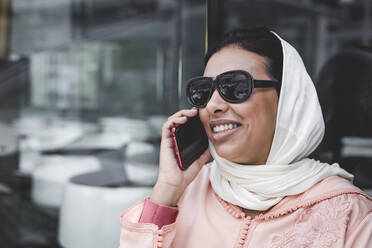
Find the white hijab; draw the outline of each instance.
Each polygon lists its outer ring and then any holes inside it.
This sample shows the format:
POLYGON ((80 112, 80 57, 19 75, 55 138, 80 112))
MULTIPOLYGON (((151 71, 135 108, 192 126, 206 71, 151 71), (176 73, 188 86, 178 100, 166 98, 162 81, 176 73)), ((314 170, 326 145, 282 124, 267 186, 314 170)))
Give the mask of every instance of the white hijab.
POLYGON ((275 132, 271 148, 266 165, 242 165, 227 160, 219 156, 214 149, 212 142, 209 142, 209 147, 214 160, 212 166, 210 177, 211 184, 215 192, 224 200, 247 209, 264 211, 275 205, 286 196, 302 193, 321 180, 332 175, 340 175, 352 181, 353 175, 340 168, 337 163, 330 165, 306 157, 320 144, 324 134, 324 122, 316 91, 312 81, 307 72, 300 56, 292 46, 274 33, 281 41, 283 52, 283 65, 282 82, 279 100, 275 132))

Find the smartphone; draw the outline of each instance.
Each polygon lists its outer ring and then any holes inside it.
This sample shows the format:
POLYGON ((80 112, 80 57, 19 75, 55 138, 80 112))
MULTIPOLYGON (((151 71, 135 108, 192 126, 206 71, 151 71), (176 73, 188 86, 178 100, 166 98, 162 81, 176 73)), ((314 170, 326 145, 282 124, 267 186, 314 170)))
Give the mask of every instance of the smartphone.
POLYGON ((208 138, 206 134, 205 130, 200 120, 199 115, 189 118, 186 123, 176 126, 172 128, 172 132, 175 150, 175 152, 179 167, 182 170, 186 170, 195 160, 199 158, 208 147, 208 138))

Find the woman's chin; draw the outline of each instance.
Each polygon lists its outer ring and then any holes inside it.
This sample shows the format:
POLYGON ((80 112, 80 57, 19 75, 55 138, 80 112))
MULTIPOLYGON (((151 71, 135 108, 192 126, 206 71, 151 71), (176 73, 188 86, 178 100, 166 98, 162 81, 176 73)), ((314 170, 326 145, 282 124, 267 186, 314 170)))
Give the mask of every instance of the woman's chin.
POLYGON ((232 146, 228 146, 225 144, 223 145, 214 145, 217 153, 219 156, 223 158, 231 161, 236 160, 236 155, 237 149, 233 149, 235 148, 232 146))
POLYGON ((216 145, 215 148, 218 155, 223 158, 232 162, 239 163, 237 164, 253 165, 257 165, 261 164, 257 158, 255 158, 246 152, 240 153, 239 155, 238 151, 239 151, 238 147, 233 147, 235 146, 230 147, 224 146, 220 146, 216 145))

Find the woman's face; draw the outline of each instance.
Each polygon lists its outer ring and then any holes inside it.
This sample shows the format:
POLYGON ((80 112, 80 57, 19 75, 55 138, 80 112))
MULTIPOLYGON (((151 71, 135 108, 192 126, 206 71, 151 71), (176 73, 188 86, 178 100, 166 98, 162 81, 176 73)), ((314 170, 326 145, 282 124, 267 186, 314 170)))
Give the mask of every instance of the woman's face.
MULTIPOLYGON (((229 103, 223 100, 217 90, 214 91, 210 100, 207 105, 199 110, 199 115, 208 136, 212 142, 219 156, 234 162, 242 164, 265 164, 270 151, 272 140, 274 135, 277 111, 278 97, 275 88, 255 88, 251 96, 245 101, 241 103, 229 103), (233 124, 234 129, 220 132, 214 132, 213 127, 223 124, 229 124, 233 124)), ((211 77, 215 77, 224 72, 232 70, 244 70, 250 73, 254 79, 267 80, 273 80, 266 72, 266 62, 265 58, 253 52, 248 51, 236 46, 228 46, 216 53, 209 59, 204 72, 204 76, 211 77)))

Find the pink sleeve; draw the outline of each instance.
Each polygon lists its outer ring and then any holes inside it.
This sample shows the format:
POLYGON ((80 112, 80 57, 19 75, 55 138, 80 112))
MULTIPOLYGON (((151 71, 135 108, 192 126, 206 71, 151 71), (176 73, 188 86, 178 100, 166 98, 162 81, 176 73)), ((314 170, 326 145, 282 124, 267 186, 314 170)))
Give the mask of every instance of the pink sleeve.
POLYGON ((157 225, 152 223, 139 223, 139 220, 142 213, 143 212, 146 199, 143 199, 133 205, 123 213, 121 214, 120 219, 121 228, 120 237, 120 248, 136 247, 137 248, 155 248, 153 247, 171 248, 175 236, 176 230, 176 224, 175 222, 169 225, 165 225, 160 230, 157 225))
POLYGON ((149 223, 156 224, 160 230, 164 225, 167 225, 175 222, 176 217, 178 213, 178 207, 171 207, 157 204, 152 201, 148 198, 146 198, 141 216, 139 220, 139 223, 149 223))

